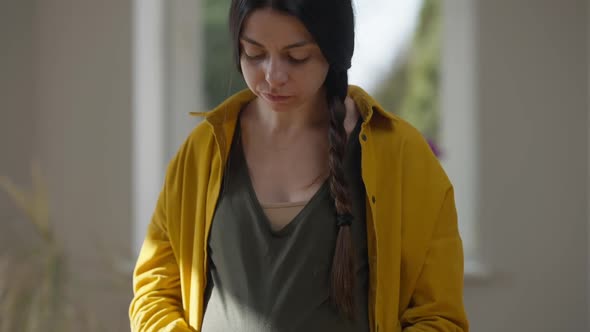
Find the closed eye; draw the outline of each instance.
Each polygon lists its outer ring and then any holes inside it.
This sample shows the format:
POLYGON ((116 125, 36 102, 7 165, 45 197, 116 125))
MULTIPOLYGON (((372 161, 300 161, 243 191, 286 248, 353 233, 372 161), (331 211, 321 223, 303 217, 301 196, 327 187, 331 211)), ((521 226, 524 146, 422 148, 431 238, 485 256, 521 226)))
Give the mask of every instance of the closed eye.
POLYGON ((310 57, 301 58, 297 58, 290 56, 288 56, 289 63, 290 62, 294 64, 301 64, 306 63, 309 59, 310 57))
POLYGON ((251 60, 260 60, 264 58, 265 56, 265 54, 264 53, 254 54, 248 54, 247 52, 243 52, 243 56, 244 55, 246 59, 251 60))
MULTIPOLYGON (((262 60, 266 57, 266 53, 261 53, 255 54, 257 53, 251 54, 246 53, 248 52, 243 52, 244 57, 248 60, 253 61, 258 61, 262 60)), ((302 64, 306 63, 309 59, 310 58, 309 56, 302 58, 297 58, 289 55, 287 56, 286 57, 288 62, 295 65, 302 64)))

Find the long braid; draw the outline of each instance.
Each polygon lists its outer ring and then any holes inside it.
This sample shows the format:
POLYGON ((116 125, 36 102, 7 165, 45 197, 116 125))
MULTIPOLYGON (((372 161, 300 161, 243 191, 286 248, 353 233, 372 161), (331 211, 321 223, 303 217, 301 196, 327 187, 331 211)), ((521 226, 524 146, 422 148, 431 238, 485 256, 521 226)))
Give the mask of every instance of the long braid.
POLYGON ((355 314, 354 291, 356 283, 354 253, 351 228, 352 203, 348 184, 345 177, 343 162, 347 139, 346 131, 343 124, 346 113, 344 102, 347 91, 347 76, 345 72, 338 75, 333 73, 329 74, 327 82, 328 102, 330 117, 329 139, 330 147, 329 154, 330 188, 338 218, 348 218, 348 223, 338 224, 338 232, 332 266, 331 277, 331 292, 332 300, 343 314, 349 318, 353 319, 355 314))

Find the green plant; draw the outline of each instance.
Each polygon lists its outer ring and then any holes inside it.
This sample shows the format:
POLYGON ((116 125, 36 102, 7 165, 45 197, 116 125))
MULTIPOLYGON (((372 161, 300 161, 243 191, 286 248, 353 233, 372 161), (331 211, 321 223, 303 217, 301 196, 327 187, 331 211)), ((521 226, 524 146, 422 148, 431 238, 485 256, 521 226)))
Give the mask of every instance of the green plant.
MULTIPOLYGON (((49 204, 46 186, 38 163, 33 163, 31 171, 32 188, 29 192, 17 186, 6 177, 0 177, 0 191, 5 191, 31 224, 35 234, 29 234, 27 244, 0 254, 0 332, 9 332, 20 331, 27 332, 106 331, 81 297, 75 296, 76 288, 82 283, 75 276, 68 261, 68 257, 56 238, 50 221, 49 204)), ((111 279, 108 287, 130 287, 127 283, 120 281, 131 279, 128 271, 120 272, 114 259, 107 258, 107 267, 112 267, 111 279)), ((91 285, 81 285, 86 288, 91 285)))
POLYGON ((63 314, 62 309, 66 307, 62 302, 66 299, 63 295, 66 280, 64 255, 62 250, 56 242, 49 223, 49 211, 45 185, 42 179, 38 164, 33 164, 31 173, 32 179, 32 189, 29 193, 18 187, 6 177, 0 177, 0 186, 24 213, 27 220, 31 222, 39 240, 33 248, 26 250, 22 249, 3 254, 0 260, 2 268, 0 272, 0 306, 3 319, 0 324, 0 331, 42 331, 63 330, 61 325, 63 314))
POLYGON ((420 13, 419 22, 411 44, 403 62, 393 70, 381 85, 376 93, 376 97, 385 108, 397 114, 408 121, 418 129, 432 142, 437 142, 439 134, 439 116, 440 100, 439 95, 440 85, 441 35, 442 28, 441 11, 441 0, 424 0, 423 6, 420 13))

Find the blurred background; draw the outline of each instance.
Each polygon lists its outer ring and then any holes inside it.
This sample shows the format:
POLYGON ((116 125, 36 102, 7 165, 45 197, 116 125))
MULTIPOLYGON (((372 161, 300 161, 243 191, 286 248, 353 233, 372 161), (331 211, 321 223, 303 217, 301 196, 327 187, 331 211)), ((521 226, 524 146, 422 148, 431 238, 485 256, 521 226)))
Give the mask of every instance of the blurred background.
MULTIPOLYGON (((138 0, 134 1, 0 0, 0 331, 129 331, 127 310, 131 295, 131 270, 155 204, 166 165, 198 120, 187 113, 207 110, 245 86, 232 61, 226 20, 229 0, 138 0)), ((355 0, 357 39, 350 80, 376 96, 386 109, 411 121, 430 142, 454 184, 461 232, 465 247, 465 301, 473 332, 511 331, 590 331, 590 297, 589 140, 590 6, 587 0, 398 0, 355 0)))

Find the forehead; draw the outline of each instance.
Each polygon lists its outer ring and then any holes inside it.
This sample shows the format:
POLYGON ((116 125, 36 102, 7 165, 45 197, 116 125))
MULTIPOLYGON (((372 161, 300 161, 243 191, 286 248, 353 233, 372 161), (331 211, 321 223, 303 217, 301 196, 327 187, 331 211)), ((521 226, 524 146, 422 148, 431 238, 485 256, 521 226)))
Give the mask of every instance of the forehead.
POLYGON ((247 17, 242 28, 242 36, 253 39, 266 46, 280 46, 302 41, 313 41, 313 38, 301 21, 297 18, 293 16, 285 14, 269 8, 255 10, 247 17))

